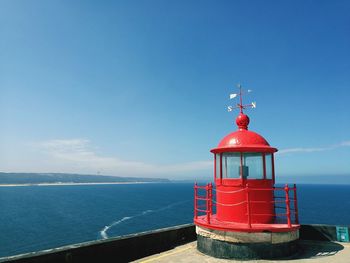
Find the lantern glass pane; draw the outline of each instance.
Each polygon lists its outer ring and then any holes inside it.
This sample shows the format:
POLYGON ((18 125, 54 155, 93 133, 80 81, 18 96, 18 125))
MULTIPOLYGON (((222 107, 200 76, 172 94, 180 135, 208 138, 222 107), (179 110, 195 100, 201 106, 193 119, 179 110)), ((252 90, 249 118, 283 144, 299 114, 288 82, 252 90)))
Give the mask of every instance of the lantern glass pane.
POLYGON ((216 154, 215 157, 216 155, 215 159, 216 157, 216 177, 219 178, 220 178, 220 154, 216 154))
POLYGON ((223 153, 222 158, 222 177, 225 178, 240 178, 240 153, 223 153))
POLYGON ((262 153, 244 153, 243 156, 243 176, 246 179, 262 179, 264 178, 263 171, 263 160, 262 153))
POLYGON ((266 179, 272 179, 272 154, 265 154, 266 174, 266 179))

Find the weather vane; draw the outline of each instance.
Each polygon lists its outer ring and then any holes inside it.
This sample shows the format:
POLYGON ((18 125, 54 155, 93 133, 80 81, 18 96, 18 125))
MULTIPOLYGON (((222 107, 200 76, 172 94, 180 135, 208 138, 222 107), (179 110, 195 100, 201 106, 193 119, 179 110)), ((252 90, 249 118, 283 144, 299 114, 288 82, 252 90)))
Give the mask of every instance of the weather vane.
MULTIPOLYGON (((233 93, 229 95, 229 98, 232 99, 238 96, 239 96, 239 104, 238 102, 237 106, 228 106, 227 108, 229 113, 230 112, 234 110, 234 109, 239 108, 240 109, 240 113, 243 113, 243 109, 250 108, 256 108, 256 102, 253 102, 249 104, 245 105, 244 106, 242 96, 245 92, 242 89, 242 88, 241 84, 239 84, 237 85, 239 89, 239 93, 233 93)), ((248 89, 247 92, 248 93, 252 92, 252 90, 248 89)))

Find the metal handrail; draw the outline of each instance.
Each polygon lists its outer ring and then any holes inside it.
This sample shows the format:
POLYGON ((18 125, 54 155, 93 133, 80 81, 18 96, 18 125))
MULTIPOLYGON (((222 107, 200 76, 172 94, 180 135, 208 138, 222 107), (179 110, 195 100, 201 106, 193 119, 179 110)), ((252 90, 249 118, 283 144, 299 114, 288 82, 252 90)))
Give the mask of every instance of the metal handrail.
POLYGON ((204 197, 196 197, 196 200, 204 200, 205 201, 209 199, 205 197, 204 197))
POLYGON ((285 187, 275 187, 267 188, 251 187, 247 184, 244 188, 237 190, 225 192, 217 189, 213 189, 212 183, 200 186, 196 183, 194 187, 195 194, 194 203, 194 216, 196 220, 198 217, 198 212, 206 213, 207 224, 210 224, 210 220, 213 212, 212 210, 213 202, 216 205, 229 207, 238 206, 243 204, 247 204, 247 209, 248 223, 249 227, 251 227, 251 216, 266 216, 281 217, 285 217, 287 222, 288 227, 292 227, 292 220, 291 216, 293 215, 295 224, 299 224, 298 215, 298 211, 296 190, 296 186, 294 183, 293 187, 289 187, 286 183, 285 187), (232 194, 244 191, 246 191, 245 200, 237 203, 230 204, 220 203, 213 199, 213 190, 219 193, 232 194), (250 193, 252 191, 283 191, 285 196, 274 196, 272 201, 263 201, 251 200, 250 193), (275 210, 273 214, 261 214, 251 213, 251 203, 273 203, 275 210), (277 213, 275 209, 285 209, 287 213, 277 213), (205 190, 205 195, 198 196, 198 190, 205 190), (205 205, 198 205, 198 201, 205 201, 205 205), (276 206, 276 204, 285 204, 285 206, 276 206), (205 210, 201 209, 203 206, 207 208, 205 210), (292 196, 289 195, 292 190, 292 196), (291 207, 291 203, 293 203, 293 207, 291 207))

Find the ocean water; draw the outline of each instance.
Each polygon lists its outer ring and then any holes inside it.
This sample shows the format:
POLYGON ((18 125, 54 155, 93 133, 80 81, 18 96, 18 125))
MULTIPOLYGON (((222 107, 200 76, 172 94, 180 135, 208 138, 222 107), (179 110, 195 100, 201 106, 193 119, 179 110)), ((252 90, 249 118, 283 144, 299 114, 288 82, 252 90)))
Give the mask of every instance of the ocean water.
MULTIPOLYGON (((54 186, 0 187, 0 257, 41 250, 87 241, 100 239, 193 222, 193 183, 151 183, 149 184, 96 185, 54 186)), ((350 185, 298 185, 299 210, 301 223, 346 225, 350 225, 350 185)))

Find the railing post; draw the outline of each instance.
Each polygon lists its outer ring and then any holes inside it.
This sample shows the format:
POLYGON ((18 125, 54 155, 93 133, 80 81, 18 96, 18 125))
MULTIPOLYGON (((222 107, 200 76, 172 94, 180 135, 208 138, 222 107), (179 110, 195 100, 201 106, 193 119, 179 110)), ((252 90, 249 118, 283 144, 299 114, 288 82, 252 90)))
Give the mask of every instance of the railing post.
POLYGON ((210 184, 207 184, 206 187, 206 207, 207 219, 207 223, 210 224, 210 200, 209 202, 210 198, 210 184))
POLYGON ((273 220, 274 224, 277 224, 278 223, 278 219, 276 215, 277 211, 276 213, 276 197, 275 193, 276 189, 275 186, 273 186, 271 192, 272 190, 273 204, 274 208, 273 209, 273 214, 274 212, 273 217, 274 219, 273 220))
POLYGON ((247 209, 248 225, 249 228, 251 228, 251 214, 250 201, 249 186, 250 185, 246 184, 246 195, 247 209))
POLYGON ((209 209, 210 215, 214 214, 212 212, 212 186, 213 188, 212 183, 210 183, 209 186, 209 209))
POLYGON ((197 187, 197 183, 195 183, 194 188, 194 218, 197 219, 197 190, 198 192, 197 187))
POLYGON ((284 190, 285 190, 286 204, 286 211, 287 219, 288 227, 291 227, 290 209, 290 204, 289 193, 289 189, 288 184, 286 184, 284 190))
POLYGON ((298 210, 297 199, 296 184, 294 184, 294 205, 295 219, 295 223, 298 224, 299 224, 298 214, 298 210))

